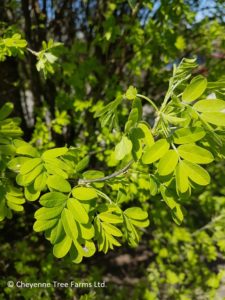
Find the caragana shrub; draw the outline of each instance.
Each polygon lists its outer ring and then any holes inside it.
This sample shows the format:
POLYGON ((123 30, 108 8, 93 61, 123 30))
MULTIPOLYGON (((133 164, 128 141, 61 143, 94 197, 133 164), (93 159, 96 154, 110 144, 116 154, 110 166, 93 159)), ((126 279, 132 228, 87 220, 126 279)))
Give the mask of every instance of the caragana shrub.
MULTIPOLYGON (((95 113, 95 117, 99 119, 102 127, 107 127, 111 130, 120 132, 120 140, 116 145, 112 155, 117 164, 115 172, 109 175, 99 170, 86 170, 88 166, 88 157, 80 158, 81 148, 63 147, 41 151, 23 140, 18 118, 8 118, 13 109, 12 104, 7 103, 0 109, 0 153, 1 157, 0 202, 0 221, 13 216, 12 212, 21 213, 24 209, 23 204, 27 201, 37 201, 39 206, 34 215, 35 220, 33 227, 34 232, 42 232, 52 245, 54 255, 59 259, 69 254, 73 263, 80 263, 84 257, 91 257, 98 251, 108 252, 126 241, 132 247, 137 246, 144 228, 148 227, 151 216, 142 205, 123 208, 124 198, 129 197, 129 187, 132 172, 138 172, 144 176, 148 184, 149 196, 162 200, 171 212, 172 219, 179 225, 183 220, 182 202, 191 195, 192 191, 200 186, 207 186, 210 182, 210 176, 205 167, 216 160, 224 159, 225 118, 224 81, 208 82, 206 78, 200 75, 192 77, 192 72, 197 66, 195 59, 183 59, 178 66, 174 66, 168 89, 161 107, 157 107, 152 100, 138 92, 135 87, 130 86, 124 95, 118 95, 116 99, 95 113), (155 121, 152 127, 142 118, 142 109, 143 101, 147 101, 155 111, 155 121), (123 130, 117 114, 124 102, 130 103, 130 110, 123 130), (111 196, 111 188, 117 183, 116 195, 111 196)), ((38 53, 29 49, 38 59, 37 67, 46 76, 54 70, 52 66, 58 58, 49 51, 55 46, 52 40, 38 53)), ((7 41, 0 41, 5 55, 17 55, 16 48, 20 53, 26 46, 26 42, 19 42, 21 36, 16 36, 18 48, 7 41)))

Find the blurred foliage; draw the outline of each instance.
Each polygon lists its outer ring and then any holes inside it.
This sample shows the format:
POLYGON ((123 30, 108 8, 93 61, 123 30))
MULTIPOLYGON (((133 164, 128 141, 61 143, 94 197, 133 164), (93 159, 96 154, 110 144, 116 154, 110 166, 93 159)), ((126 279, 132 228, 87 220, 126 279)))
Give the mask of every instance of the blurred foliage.
MULTIPOLYGON (((41 152, 53 147, 68 146, 78 147, 76 162, 83 159, 79 170, 98 169, 112 173, 117 163, 113 153, 115 145, 120 143, 121 133, 109 130, 108 124, 101 129, 96 114, 112 100, 133 85, 142 93, 153 99, 158 107, 162 104, 172 72, 172 66, 183 58, 196 56, 199 65, 193 75, 204 75, 211 82, 218 80, 225 82, 225 72, 224 1, 194 1, 190 0, 132 1, 71 0, 67 1, 37 0, 3 0, 0 4, 0 78, 0 101, 1 106, 7 101, 14 103, 15 118, 10 119, 3 129, 9 130, 7 140, 1 140, 1 153, 14 153, 15 149, 10 145, 12 140, 21 136, 20 124, 24 132, 24 138, 41 152)), ((40 206, 30 201, 24 204, 26 214, 18 214, 11 219, 1 222, 1 253, 0 264, 1 286, 0 299, 91 299, 141 299, 145 300, 162 299, 219 299, 225 299, 222 289, 224 285, 225 217, 224 162, 218 161, 206 168, 212 179, 207 187, 200 187, 182 201, 184 220, 180 227, 174 223, 160 196, 155 193, 149 195, 149 179, 139 173, 143 169, 128 172, 130 179, 126 195, 121 195, 121 204, 125 208, 142 204, 144 210, 149 211, 151 226, 141 231, 142 239, 140 246, 134 249, 123 247, 115 252, 105 255, 99 254, 76 266, 67 257, 57 261, 51 254, 51 249, 41 235, 32 233, 34 211, 40 206), (72 288, 23 289, 6 287, 7 280, 31 282, 69 282, 73 280, 79 282, 106 281, 107 288, 72 288)), ((131 102, 123 102, 117 113, 120 124, 117 130, 124 128, 131 106, 131 102)), ((154 111, 145 104, 143 109, 145 121, 154 124, 154 111)), ((115 197, 119 184, 115 181, 111 186, 110 197, 115 197)), ((224 89, 217 91, 217 98, 224 99, 224 89)), ((131 99, 136 92, 131 89, 126 96, 131 99)), ((5 172, 7 160, 1 167, 1 174, 5 172)), ((9 112, 11 107, 7 104, 9 112)))

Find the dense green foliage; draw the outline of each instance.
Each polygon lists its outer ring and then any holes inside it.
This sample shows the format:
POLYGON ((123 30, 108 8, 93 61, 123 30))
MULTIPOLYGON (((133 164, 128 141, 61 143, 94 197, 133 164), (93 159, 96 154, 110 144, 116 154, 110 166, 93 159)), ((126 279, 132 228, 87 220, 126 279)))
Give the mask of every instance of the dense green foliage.
POLYGON ((1 243, 2 300, 7 296, 11 299, 45 299, 77 296, 83 299, 123 299, 128 295, 133 299, 224 299, 221 289, 225 275, 224 265, 225 237, 224 233, 225 213, 224 167, 225 87, 224 65, 216 60, 224 59, 223 12, 224 6, 223 1, 212 2, 214 9, 202 7, 202 1, 115 1, 35 1, 21 0, 0 3, 2 24, 0 43, 1 76, 5 79, 0 83, 2 107, 0 111, 0 153, 1 157, 0 218, 3 231, 1 243), (87 282, 106 281, 107 288, 52 288, 23 289, 6 287, 6 280, 33 282, 72 282, 87 282))

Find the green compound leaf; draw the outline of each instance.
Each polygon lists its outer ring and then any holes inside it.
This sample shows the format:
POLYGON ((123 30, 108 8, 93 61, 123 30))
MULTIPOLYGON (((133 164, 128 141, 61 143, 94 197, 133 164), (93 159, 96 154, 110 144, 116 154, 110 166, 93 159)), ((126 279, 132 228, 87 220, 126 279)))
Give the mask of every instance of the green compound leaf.
POLYGON ((218 81, 212 82, 208 82, 208 84, 207 88, 210 89, 223 89, 225 85, 225 81, 220 80, 218 81))
POLYGON ((178 192, 183 193, 187 192, 188 188, 189 190, 189 185, 188 174, 187 174, 185 166, 183 162, 181 161, 180 161, 177 166, 176 169, 176 174, 175 172, 176 178, 176 185, 178 192))
POLYGON ((73 241, 72 248, 71 246, 70 254, 71 258, 74 263, 79 263, 82 261, 83 257, 89 257, 93 255, 95 253, 96 249, 94 244, 93 241, 89 241, 85 240, 86 241, 73 241))
POLYGON ((20 170, 20 174, 24 175, 30 172, 36 167, 43 162, 42 161, 40 158, 35 158, 24 162, 21 166, 20 170))
POLYGON ((201 114, 202 119, 205 121, 217 126, 225 127, 225 112, 205 112, 201 114))
POLYGON ((71 191, 71 187, 68 181, 66 180, 62 177, 58 175, 50 175, 47 180, 47 184, 49 188, 52 188, 56 190, 61 192, 65 192, 66 193, 71 191))
POLYGON ((142 154, 142 145, 141 140, 142 140, 144 136, 143 131, 139 128, 133 128, 130 132, 129 136, 131 141, 132 141, 132 155, 135 161, 137 161, 141 158, 142 154))
POLYGON ((122 233, 120 229, 119 229, 115 226, 109 223, 103 222, 102 221, 102 226, 105 231, 109 234, 117 237, 121 237, 122 235, 122 233))
POLYGON ((207 86, 207 79, 204 77, 200 75, 192 79, 191 83, 186 87, 184 91, 182 96, 182 100, 186 102, 191 102, 195 100, 201 96, 204 92, 207 86))
POLYGON ((96 112, 94 116, 96 117, 100 117, 108 113, 111 114, 116 110, 118 106, 121 102, 122 101, 122 97, 120 96, 119 95, 116 99, 105 106, 99 111, 96 112))
POLYGON ((202 113, 201 116, 201 118, 205 121, 217 126, 225 126, 225 101, 217 99, 208 99, 204 100, 201 100, 196 103, 195 104, 193 107, 197 111, 202 113))
POLYGON ((171 210, 171 214, 173 219, 175 223, 179 225, 182 223, 183 219, 183 213, 181 209, 181 206, 177 203, 175 194, 171 191, 165 187, 163 186, 161 186, 161 192, 163 199, 167 205, 171 210))
POLYGON ((192 143, 202 139, 205 135, 206 133, 202 127, 190 127, 188 128, 183 128, 179 129, 174 132, 173 137, 174 143, 179 144, 183 144, 192 143))
POLYGON ((16 152, 17 154, 26 155, 30 157, 40 157, 40 155, 38 151, 33 147, 29 144, 21 140, 14 140, 13 142, 16 148, 16 152))
POLYGON ((177 225, 180 225, 183 221, 184 218, 182 210, 180 205, 176 205, 171 211, 172 217, 174 221, 177 225))
POLYGON ((53 255, 58 258, 62 258, 62 257, 66 256, 66 255, 69 251, 71 247, 72 243, 72 240, 67 234, 62 240, 54 245, 53 250, 53 255))
POLYGON ((71 261, 74 263, 79 264, 83 259, 82 252, 78 252, 78 244, 73 242, 71 246, 69 254, 70 254, 71 261))
POLYGON ((189 162, 184 160, 183 162, 185 169, 185 171, 188 176, 191 180, 199 185, 200 185, 204 186, 209 184, 210 182, 210 177, 207 171, 200 166, 194 163, 189 162))
POLYGON ((5 155, 9 156, 7 155, 13 156, 15 153, 15 147, 12 145, 0 145, 0 155, 5 155))
POLYGON ((68 174, 64 171, 56 166, 56 165, 49 163, 46 162, 45 165, 44 164, 46 170, 48 174, 57 175, 65 179, 67 179, 68 178, 68 174))
POLYGON ((87 224, 89 220, 89 217, 86 211, 83 206, 77 199, 71 198, 67 200, 67 206, 69 210, 72 214, 75 220, 83 224, 87 224))
POLYGON ((24 211, 24 207, 21 205, 19 205, 13 202, 9 201, 8 200, 7 204, 9 208, 17 212, 21 212, 24 211))
POLYGON ((48 220, 53 219, 59 216, 61 213, 64 207, 63 205, 59 206, 53 207, 50 208, 42 207, 35 212, 34 217, 38 220, 48 220))
MULTIPOLYGON (((84 257, 89 257, 93 256, 96 250, 96 248, 94 242, 92 241, 85 240, 84 245, 83 243, 83 248, 82 246, 80 250, 79 248, 79 250, 82 254, 84 257)), ((77 247, 77 242, 75 243, 74 243, 77 247)))
POLYGON ((34 189, 34 185, 32 184, 30 185, 26 187, 25 186, 25 190, 24 192, 25 196, 28 201, 34 201, 38 199, 40 195, 40 191, 38 191, 34 189))
POLYGON ((96 198, 97 198, 97 193, 95 189, 90 187, 76 187, 72 189, 72 194, 74 197, 75 198, 81 201, 85 201, 92 200, 96 198))
POLYGON ((66 208, 65 207, 62 213, 62 216, 61 216, 63 227, 66 233, 72 240, 76 240, 78 236, 78 231, 76 223, 74 219, 73 213, 68 209, 66 208))
POLYGON ((141 122, 139 122, 138 127, 139 128, 143 131, 144 135, 143 142, 144 142, 146 146, 151 147, 154 143, 155 142, 152 134, 151 129, 147 123, 143 121, 141 122))
POLYGON ((122 223, 122 220, 120 216, 107 212, 102 212, 104 213, 100 213, 98 216, 100 220, 101 218, 101 220, 106 222, 118 224, 116 223, 122 223))
POLYGON ((144 220, 139 220, 133 219, 131 218, 130 220, 132 224, 138 227, 144 228, 149 226, 150 222, 148 218, 144 220))
POLYGON ((47 180, 47 176, 46 172, 43 172, 39 174, 36 178, 34 182, 34 189, 37 191, 41 191, 45 189, 47 180))
POLYGON ((114 236, 119 237, 117 236, 121 234, 121 231, 114 226, 112 225, 114 227, 110 227, 110 222, 102 222, 97 216, 94 221, 95 233, 96 231, 95 237, 97 241, 99 251, 104 251, 102 252, 107 253, 109 249, 113 249, 115 245, 116 246, 121 246, 121 245, 114 237, 114 236))
POLYGON ((132 109, 137 109, 138 111, 138 120, 139 122, 142 118, 142 114, 143 112, 142 107, 142 103, 141 99, 137 98, 132 102, 132 109))
POLYGON ((79 235, 80 236, 84 239, 89 240, 93 238, 95 234, 95 231, 93 225, 90 223, 86 224, 78 223, 77 224, 79 235))
MULTIPOLYGON (((21 212, 24 211, 24 207, 21 205, 25 203, 25 199, 24 199, 23 195, 19 189, 16 189, 14 188, 12 189, 3 196, 1 194, 2 198, 5 196, 6 201, 6 205, 11 209, 17 212, 21 212)), ((2 199, 1 201, 3 213, 4 215, 7 211, 7 207, 5 205, 5 201, 2 199)), ((1 211, 1 206, 0 209, 1 211)))
POLYGON ((7 193, 6 196, 7 202, 9 202, 20 205, 21 204, 25 203, 25 199, 21 197, 16 197, 9 193, 7 193))
POLYGON ((30 172, 24 175, 20 174, 17 175, 16 180, 17 184, 23 186, 27 186, 31 184, 42 171, 43 169, 43 165, 39 165, 36 167, 30 172))
POLYGON ((216 99, 208 99, 204 100, 201 100, 195 103, 193 107, 193 108, 199 112, 224 112, 225 110, 225 101, 216 99))
POLYGON ((154 196, 157 194, 158 190, 158 185, 156 180, 154 176, 150 176, 149 181, 149 185, 150 193, 153 197, 154 196))
POLYGON ((133 102, 132 105, 132 109, 130 113, 127 121, 125 125, 125 133, 128 133, 132 128, 136 127, 138 121, 140 121, 142 117, 142 104, 140 99, 136 98, 133 102))
POLYGON ((62 148, 56 148, 45 151, 42 155, 42 159, 47 160, 45 159, 50 159, 58 157, 63 155, 67 153, 68 152, 68 148, 64 147, 60 147, 62 148))
POLYGON ((132 147, 132 142, 125 136, 123 136, 120 142, 116 145, 115 150, 115 156, 116 160, 121 160, 127 155, 131 153, 132 147))
POLYGON ((134 225, 132 224, 131 219, 129 219, 125 214, 124 217, 124 221, 125 231, 125 235, 129 245, 132 247, 136 247, 137 246, 140 239, 136 229, 134 225))
POLYGON ((169 148, 169 144, 166 139, 161 139, 157 141, 150 147, 147 147, 142 157, 142 160, 143 164, 150 164, 158 160, 165 155, 169 148))
POLYGON ((65 232, 63 228, 62 221, 63 220, 59 219, 57 224, 56 225, 51 231, 50 237, 49 239, 52 244, 58 243, 58 242, 64 238, 65 234, 65 232))
POLYGON ((141 208, 137 207, 132 207, 130 208, 129 208, 124 211, 124 215, 129 218, 131 223, 136 226, 139 227, 148 227, 150 222, 149 221, 147 212, 142 210, 141 208))
POLYGON ((131 207, 127 209, 124 212, 124 213, 128 218, 138 220, 144 220, 149 217, 148 216, 147 212, 143 210, 139 207, 131 207))
POLYGON ((65 162, 63 161, 59 158, 47 158, 43 160, 46 162, 46 163, 55 167, 58 169, 59 169, 69 172, 71 171, 71 166, 70 166, 65 162))
POLYGON ((79 161, 76 167, 76 172, 80 172, 85 169, 88 165, 90 160, 90 157, 89 156, 85 156, 80 162, 79 161))
POLYGON ((33 229, 35 232, 39 232, 44 231, 53 227, 57 224, 58 220, 59 219, 53 219, 49 220, 38 220, 34 223, 33 228, 33 229))
POLYGON ((214 159, 213 155, 207 150, 201 147, 200 147, 193 143, 194 144, 188 144, 182 145, 178 147, 178 152, 180 156, 184 159, 194 163, 203 164, 207 164, 213 161, 214 159))
POLYGON ((136 98, 137 92, 136 88, 132 86, 128 86, 130 87, 128 88, 125 95, 128 100, 134 100, 136 98))
POLYGON ((138 114, 138 110, 137 108, 133 108, 130 113, 128 119, 128 120, 125 125, 125 131, 126 133, 132 128, 136 125, 139 118, 138 114))
POLYGON ((23 164, 27 161, 33 160, 31 159, 33 158, 23 157, 16 157, 18 158, 14 158, 9 161, 7 166, 8 166, 9 169, 14 171, 15 172, 19 172, 20 169, 22 164, 23 164))
POLYGON ((140 239, 137 231, 135 227, 135 226, 140 227, 148 227, 149 225, 149 221, 147 212, 143 210, 139 207, 133 207, 126 209, 123 213, 123 217, 125 229, 125 235, 128 242, 131 247, 136 247, 140 239))
POLYGON ((184 118, 176 117, 172 115, 168 114, 164 114, 164 119, 165 119, 171 124, 178 125, 176 124, 183 123, 186 119, 184 118))
POLYGON ((177 152, 178 151, 172 150, 168 150, 164 156, 160 159, 158 166, 158 171, 159 175, 164 176, 168 175, 174 172, 175 169, 178 162, 179 156, 177 152))
POLYGON ((53 207, 61 205, 64 203, 66 203, 67 197, 67 196, 62 193, 58 192, 51 192, 44 194, 40 199, 40 204, 46 207, 53 207))

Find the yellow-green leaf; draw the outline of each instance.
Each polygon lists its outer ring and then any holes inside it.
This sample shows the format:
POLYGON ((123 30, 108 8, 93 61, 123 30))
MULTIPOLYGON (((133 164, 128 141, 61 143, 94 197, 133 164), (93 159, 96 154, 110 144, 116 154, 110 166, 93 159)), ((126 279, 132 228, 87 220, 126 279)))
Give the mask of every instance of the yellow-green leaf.
POLYGON ((62 193, 58 192, 51 192, 44 194, 40 199, 40 204, 46 207, 53 207, 58 206, 66 202, 67 198, 67 196, 62 193))
POLYGON ((46 172, 43 172, 37 176, 34 182, 34 188, 36 191, 40 191, 44 190, 45 186, 46 186, 47 178, 46 172))
POLYGON ((186 87, 184 91, 182 96, 182 100, 186 102, 191 102, 195 100, 201 96, 204 92, 207 86, 207 79, 204 77, 200 75, 192 79, 191 83, 186 87))
POLYGON ((57 148, 48 150, 46 151, 42 154, 42 158, 45 160, 46 159, 57 158, 55 157, 61 156, 67 153, 68 152, 68 148, 64 147, 60 147, 62 148, 57 148))
POLYGON ((69 182, 62 177, 58 175, 50 175, 47 180, 47 184, 49 188, 53 188, 54 189, 63 192, 70 192, 71 188, 69 182))
POLYGON ((179 154, 182 158, 194 163, 205 164, 207 164, 213 161, 214 159, 213 155, 207 150, 201 147, 200 147, 193 143, 194 144, 185 144, 178 147, 178 152, 179 154))
POLYGON ((105 231, 112 235, 117 237, 121 237, 122 235, 122 234, 121 230, 116 227, 113 225, 109 223, 103 222, 102 221, 102 225, 105 231))
POLYGON ((63 209, 63 205, 59 206, 58 206, 50 208, 42 207, 35 212, 34 217, 38 220, 47 220, 52 219, 60 215, 63 209))
POLYGON ((64 257, 69 251, 71 247, 72 241, 72 239, 68 236, 66 235, 62 240, 54 245, 53 249, 53 253, 55 257, 60 258, 64 257))
POLYGON ((143 122, 139 122, 138 127, 139 128, 143 131, 144 135, 144 136, 143 140, 146 145, 147 146, 149 147, 153 145, 155 141, 154 140, 151 130, 151 129, 147 123, 142 121, 143 122))
POLYGON ((129 86, 129 87, 126 92, 126 98, 129 100, 134 100, 136 98, 137 92, 136 88, 132 86, 129 86))
POLYGON ((225 112, 205 112, 201 114, 202 119, 205 121, 217 126, 220 126, 225 127, 225 112))
POLYGON ((125 215, 126 213, 126 216, 132 219, 139 220, 144 220, 149 217, 148 216, 147 212, 142 209, 139 207, 131 207, 127 209, 124 212, 125 215))
POLYGON ((23 175, 29 173, 31 171, 43 161, 39 158, 35 158, 30 160, 29 160, 23 163, 20 169, 20 173, 23 175))
POLYGON ((132 142, 125 136, 123 136, 120 142, 116 145, 115 150, 115 157, 117 160, 121 160, 127 155, 131 153, 132 147, 132 142))
POLYGON ((142 162, 145 164, 150 164, 158 160, 165 155, 169 148, 169 144, 166 139, 161 139, 157 141, 151 146, 146 148, 146 149, 142 157, 142 162))
POLYGON ((158 171, 159 175, 164 176, 171 174, 175 169, 179 158, 177 151, 173 150, 168 150, 164 156, 160 159, 158 166, 158 171))
POLYGON ((85 201, 95 199, 93 198, 97 198, 97 194, 95 189, 90 187, 75 187, 74 189, 73 187, 72 193, 75 198, 81 201, 85 201))
POLYGON ((187 128, 181 128, 175 131, 173 135, 173 137, 174 143, 179 144, 184 144, 196 142, 204 137, 206 133, 202 127, 191 127, 187 128))
POLYGON ((122 223, 122 220, 120 216, 106 212, 102 212, 104 213, 100 213, 98 216, 102 221, 110 223, 122 223))
POLYGON ((188 176, 185 170, 185 166, 182 161, 180 161, 177 166, 176 169, 176 183, 177 189, 180 193, 184 193, 188 190, 189 186, 188 176))
POLYGON ((71 211, 66 208, 64 208, 62 213, 61 218, 64 229, 66 233, 71 239, 76 240, 78 236, 78 231, 77 226, 72 213, 71 212, 71 211))
POLYGON ((196 164, 192 163, 188 161, 183 161, 183 163, 185 167, 185 171, 190 179, 194 182, 200 185, 204 186, 209 184, 210 182, 210 177, 207 171, 200 166, 196 164))
POLYGON ((80 224, 76 224, 78 225, 78 229, 79 233, 83 239, 87 239, 88 240, 94 237, 95 233, 93 225, 91 223, 85 224, 84 224, 78 223, 80 224))
POLYGON ((30 172, 24 175, 20 174, 17 175, 16 180, 17 183, 22 186, 26 186, 33 182, 38 175, 42 172, 43 168, 43 166, 41 165, 39 165, 36 167, 30 172))
POLYGON ((217 99, 207 99, 205 100, 201 100, 195 103, 193 107, 196 110, 200 112, 225 112, 225 101, 217 99))
POLYGON ((30 185, 26 187, 25 186, 25 191, 24 191, 26 199, 30 201, 34 201, 38 199, 40 195, 40 191, 35 190, 33 184, 30 185))
POLYGON ((67 200, 67 206, 70 211, 72 214, 75 220, 79 222, 80 223, 87 224, 89 220, 89 217, 86 211, 82 205, 77 199, 71 198, 67 200))
POLYGON ((38 220, 34 223, 33 228, 33 229, 35 232, 39 232, 44 231, 51 228, 57 223, 58 219, 52 219, 50 220, 38 220))

